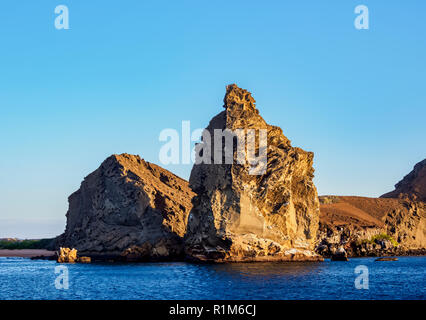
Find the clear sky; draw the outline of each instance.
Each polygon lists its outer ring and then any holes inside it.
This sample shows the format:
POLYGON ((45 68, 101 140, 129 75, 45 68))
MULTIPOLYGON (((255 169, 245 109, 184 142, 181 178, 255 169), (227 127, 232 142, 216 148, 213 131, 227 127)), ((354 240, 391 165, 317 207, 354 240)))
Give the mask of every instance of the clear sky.
MULTIPOLYGON (((43 237, 58 235, 64 230, 68 196, 78 188, 83 178, 95 169, 109 154, 126 152, 140 155, 148 161, 159 164, 159 132, 166 128, 180 129, 182 120, 190 120, 192 129, 205 127, 213 116, 221 111, 226 84, 235 83, 252 92, 260 113, 268 123, 280 126, 293 145, 315 153, 316 184, 320 194, 378 196, 393 189, 393 185, 412 169, 414 164, 425 158, 426 124, 426 2, 394 0, 214 1, 18 1, 0 2, 0 236, 43 237), (69 30, 57 30, 54 25, 55 7, 63 3, 69 7, 69 30), (354 8, 360 4, 368 5, 370 18, 368 30, 356 30, 354 8)), ((189 177, 191 165, 171 165, 165 167, 185 178, 189 177)))

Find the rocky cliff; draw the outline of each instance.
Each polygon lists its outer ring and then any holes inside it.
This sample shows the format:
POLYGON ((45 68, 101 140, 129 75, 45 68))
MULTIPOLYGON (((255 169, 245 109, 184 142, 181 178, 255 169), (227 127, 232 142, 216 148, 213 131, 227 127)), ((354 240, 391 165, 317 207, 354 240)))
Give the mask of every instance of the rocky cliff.
POLYGON ((189 217, 185 245, 187 255, 193 259, 204 261, 228 261, 317 260, 321 258, 313 252, 318 227, 319 205, 316 189, 312 181, 314 175, 313 162, 313 153, 292 146, 279 127, 268 125, 260 115, 255 105, 255 101, 249 92, 234 85, 228 85, 224 101, 224 110, 211 120, 203 135, 203 142, 197 147, 196 162, 204 161, 194 165, 190 178, 190 186, 197 195, 193 200, 193 208, 189 217), (235 139, 228 144, 226 138, 215 140, 215 133, 227 130, 233 133, 238 132, 237 136, 246 136, 249 142, 250 132, 254 133, 256 143, 254 147, 256 156, 266 150, 266 162, 252 163, 247 142, 245 163, 238 161, 241 152, 235 139), (225 156, 215 158, 213 150, 220 150, 224 156, 231 149, 231 160, 225 156), (266 136, 266 148, 262 150, 263 146, 260 141, 262 129, 266 136))
POLYGON ((413 170, 407 175, 399 182, 395 186, 395 190, 391 192, 385 194, 380 197, 383 198, 404 198, 412 200, 422 201, 426 202, 426 159, 425 159, 415 165, 413 170))
POLYGON ((187 217, 192 207, 191 200, 193 193, 188 186, 188 182, 161 168, 142 159, 138 156, 125 154, 111 156, 104 161, 99 168, 85 178, 79 190, 72 194, 69 198, 69 209, 67 213, 67 223, 65 233, 58 238, 58 245, 77 249, 79 253, 97 258, 108 258, 130 260, 163 259, 172 259, 181 257, 183 252, 183 238, 186 228, 187 217))

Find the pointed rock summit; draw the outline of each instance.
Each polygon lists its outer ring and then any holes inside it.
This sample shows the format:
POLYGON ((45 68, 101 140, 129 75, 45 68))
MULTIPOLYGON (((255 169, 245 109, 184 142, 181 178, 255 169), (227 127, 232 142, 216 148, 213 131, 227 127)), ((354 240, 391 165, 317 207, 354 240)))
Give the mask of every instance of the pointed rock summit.
POLYGON ((125 154, 111 156, 104 161, 99 168, 85 178, 79 190, 72 194, 69 198, 69 209, 67 213, 67 223, 65 233, 61 235, 58 242, 62 246, 76 248, 79 253, 94 257, 108 257, 126 260, 169 259, 181 257, 183 253, 183 238, 186 228, 186 221, 191 208, 191 199, 194 195, 188 186, 188 182, 160 167, 145 161, 138 156, 125 154))
POLYGON ((197 195, 193 200, 193 208, 189 216, 185 244, 186 254, 196 260, 205 261, 275 261, 322 260, 313 251, 318 227, 319 207, 317 192, 312 180, 314 176, 313 161, 313 153, 292 146, 279 127, 270 125, 260 116, 251 93, 233 84, 227 87, 224 103, 224 110, 212 119, 205 131, 212 139, 205 139, 204 133, 196 155, 196 160, 210 160, 210 164, 205 162, 194 165, 190 178, 190 186, 197 195), (262 147, 260 141, 262 129, 266 134, 266 161, 262 170, 255 170, 256 165, 249 161, 249 131, 255 131, 255 147, 256 155, 260 155, 262 147), (234 140, 230 146, 226 141, 226 137, 218 140, 213 138, 216 133, 226 129, 233 132, 241 131, 237 136, 246 135, 247 149, 245 164, 237 161, 240 150, 234 140), (224 155, 230 149, 233 157, 229 163, 225 158, 215 156, 213 150, 221 150, 224 155), (211 154, 206 152, 211 141, 211 154), (221 158, 222 163, 216 163, 221 158))
POLYGON ((407 198, 411 200, 423 201, 426 202, 426 159, 425 159, 415 165, 413 170, 408 174, 399 182, 395 186, 395 190, 391 192, 385 194, 380 197, 383 198, 407 198))

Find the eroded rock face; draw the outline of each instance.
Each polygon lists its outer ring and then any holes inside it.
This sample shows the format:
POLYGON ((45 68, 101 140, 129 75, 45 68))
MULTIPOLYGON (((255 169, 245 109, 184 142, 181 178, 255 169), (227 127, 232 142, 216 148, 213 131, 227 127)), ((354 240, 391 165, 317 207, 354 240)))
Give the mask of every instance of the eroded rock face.
POLYGON ((426 202, 426 158, 424 160, 418 163, 414 167, 414 169, 399 182, 395 186, 395 190, 391 192, 385 194, 380 197, 385 198, 404 198, 412 200, 421 201, 426 202))
MULTIPOLYGON (((243 129, 246 134, 248 129, 256 129, 256 141, 260 142, 258 129, 267 129, 267 164, 265 173, 257 175, 249 174, 253 167, 249 163, 241 164, 237 162, 237 143, 232 144, 233 161, 227 164, 215 164, 213 151, 211 157, 211 164, 202 163, 194 165, 190 178, 190 186, 197 195, 193 200, 193 208, 189 217, 185 245, 187 255, 197 260, 218 261, 316 260, 321 258, 313 252, 318 227, 319 205, 316 188, 313 183, 313 153, 292 146, 279 127, 268 125, 256 110, 255 101, 249 92, 234 85, 229 85, 224 100, 224 110, 212 119, 206 129, 212 138, 210 150, 214 150, 214 129, 231 130, 243 129)), ((207 142, 204 138, 200 148, 204 152, 196 155, 197 159, 205 158, 204 150, 207 142)), ((224 152, 226 143, 217 147, 224 152)), ((256 143, 256 152, 259 153, 259 143, 256 143)))
POLYGON ((121 257, 127 261, 127 254, 131 253, 130 260, 141 260, 161 258, 169 259, 182 256, 183 250, 183 244, 182 239, 186 230, 187 217, 192 207, 191 200, 193 193, 189 188, 187 182, 164 169, 145 161, 138 156, 124 154, 111 156, 104 161, 99 168, 85 178, 79 190, 72 194, 69 198, 69 209, 67 213, 67 224, 65 232, 59 239, 59 245, 76 248, 81 254, 93 257, 109 257, 114 258, 121 257))

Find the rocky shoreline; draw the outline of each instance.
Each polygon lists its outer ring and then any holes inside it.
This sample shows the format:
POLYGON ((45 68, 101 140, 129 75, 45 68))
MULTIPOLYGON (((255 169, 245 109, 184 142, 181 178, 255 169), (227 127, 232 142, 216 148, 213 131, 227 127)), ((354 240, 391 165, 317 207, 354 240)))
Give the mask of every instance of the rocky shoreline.
MULTIPOLYGON (((316 251, 319 255, 310 259, 303 255, 299 257, 296 255, 289 257, 286 259, 265 257, 254 260, 252 259, 225 260, 217 260, 213 261, 200 259, 195 259, 191 257, 174 257, 173 259, 167 258, 143 258, 139 256, 131 257, 118 254, 88 254, 88 259, 76 260, 70 263, 132 263, 157 262, 186 262, 203 264, 218 263, 245 263, 268 262, 321 262, 325 259, 331 259, 335 261, 347 261, 347 259, 336 259, 338 249, 327 252, 316 251)), ((396 261, 397 257, 426 256, 426 249, 414 249, 389 251, 387 250, 373 249, 365 254, 358 254, 352 250, 345 251, 344 256, 348 258, 357 258, 378 257, 377 261, 396 261)), ((0 252, 0 257, 13 257, 28 258, 34 260, 43 260, 56 261, 60 263, 69 263, 69 261, 58 261, 58 253, 53 251, 44 250, 42 255, 34 250, 27 250, 31 252, 22 253, 23 250, 8 250, 8 252, 0 252)))

